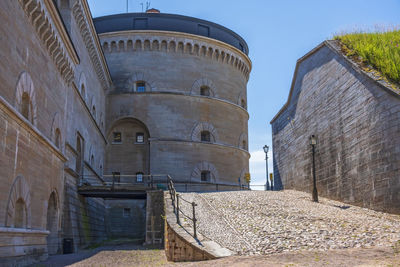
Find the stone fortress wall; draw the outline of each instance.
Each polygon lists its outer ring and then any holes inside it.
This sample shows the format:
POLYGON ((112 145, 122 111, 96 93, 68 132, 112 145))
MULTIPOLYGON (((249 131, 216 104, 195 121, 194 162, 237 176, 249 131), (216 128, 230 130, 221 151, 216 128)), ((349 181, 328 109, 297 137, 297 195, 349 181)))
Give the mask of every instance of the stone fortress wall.
POLYGON ((0 28, 1 44, 0 59, 0 167, 0 256, 2 264, 28 264, 36 260, 45 258, 50 254, 62 252, 62 238, 74 238, 74 248, 105 238, 104 204, 102 199, 85 199, 77 195, 78 176, 82 173, 101 174, 106 141, 104 137, 105 91, 111 83, 99 43, 96 36, 86 1, 74 1, 21 0, 17 1, 1 1, 0 28))
MULTIPOLYGON (((247 110, 247 84, 251 63, 246 55, 239 50, 220 41, 192 34, 151 30, 132 30, 127 31, 103 33, 99 35, 114 84, 114 88, 107 97, 107 110, 106 123, 109 127, 107 131, 110 138, 114 126, 122 119, 133 118, 144 124, 149 136, 149 164, 146 170, 138 169, 132 173, 142 171, 146 174, 170 174, 174 180, 201 182, 201 172, 205 170, 211 172, 210 182, 234 185, 238 185, 238 177, 245 184, 244 174, 249 171, 248 162, 250 156, 248 152, 247 124, 249 117, 247 110), (146 85, 146 92, 137 92, 134 84, 142 80, 146 85), (209 131, 211 135, 210 142, 201 141, 201 131, 209 131), (202 95, 201 87, 209 88, 208 95, 202 95)), ((107 155, 113 159, 113 164, 106 164, 106 170, 110 173, 119 168, 115 164, 115 159, 122 160, 125 153, 133 155, 134 151, 122 152, 107 155)))
MULTIPOLYGON (((251 66, 248 56, 236 47, 208 38, 184 33, 158 32, 102 33, 100 43, 86 0, 17 0, 0 2, 0 9, 8 11, 0 13, 0 60, 0 262, 9 265, 26 265, 67 249, 74 251, 112 235, 121 235, 112 228, 114 222, 105 219, 106 214, 114 214, 118 223, 129 221, 139 226, 131 232, 132 237, 143 238, 144 233, 151 236, 155 229, 144 224, 161 220, 158 203, 149 206, 148 200, 128 201, 108 201, 98 198, 84 197, 78 193, 78 187, 85 176, 85 183, 100 182, 103 176, 117 170, 123 173, 135 174, 139 170, 145 174, 152 173, 170 174, 183 181, 194 180, 199 181, 203 170, 210 172, 210 181, 237 185, 237 178, 248 172, 247 121, 246 85, 251 66), (123 140, 131 140, 128 145, 114 144, 114 129, 121 131, 123 140), (145 81, 146 92, 137 92, 136 81, 145 81), (144 142, 137 142, 137 131, 143 132, 144 142), (208 141, 200 141, 203 131, 209 132, 208 141), (203 86, 208 90, 207 95, 200 94, 203 86), (121 36, 127 37, 125 43, 121 42, 121 36), (118 40, 117 51, 113 40, 118 40), (103 48, 106 54, 108 67, 103 52, 103 48)), ((158 229, 158 243, 163 239, 158 229)), ((240 47, 247 52, 245 43, 240 47)))
POLYGON ((275 184, 277 189, 293 189, 312 192, 312 157, 309 137, 314 134, 317 138, 315 157, 316 176, 318 192, 323 196, 368 208, 396 213, 400 212, 399 148, 400 138, 398 133, 400 113, 398 92, 394 92, 390 87, 371 77, 343 55, 336 43, 332 41, 326 41, 303 57, 297 63, 289 98, 287 103, 271 122, 273 134, 273 153, 275 184))

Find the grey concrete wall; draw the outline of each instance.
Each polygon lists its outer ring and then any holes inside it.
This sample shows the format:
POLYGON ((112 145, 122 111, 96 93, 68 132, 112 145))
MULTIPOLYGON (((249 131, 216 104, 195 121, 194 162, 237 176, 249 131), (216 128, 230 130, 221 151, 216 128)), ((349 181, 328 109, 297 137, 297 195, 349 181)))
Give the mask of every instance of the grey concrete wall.
POLYGON ((107 199, 106 202, 106 214, 107 234, 109 238, 130 238, 139 240, 143 242, 145 241, 146 223, 146 199, 107 199), (130 209, 130 212, 124 216, 124 209, 130 209))
POLYGON ((273 138, 275 182, 278 188, 295 189, 311 192, 312 180, 312 156, 308 138, 313 134, 317 136, 318 142, 316 146, 316 175, 318 191, 320 195, 369 208, 400 213, 399 152, 400 137, 398 133, 400 119, 399 96, 390 92, 358 70, 354 70, 346 60, 327 46, 324 46, 299 63, 289 104, 272 124, 273 138))

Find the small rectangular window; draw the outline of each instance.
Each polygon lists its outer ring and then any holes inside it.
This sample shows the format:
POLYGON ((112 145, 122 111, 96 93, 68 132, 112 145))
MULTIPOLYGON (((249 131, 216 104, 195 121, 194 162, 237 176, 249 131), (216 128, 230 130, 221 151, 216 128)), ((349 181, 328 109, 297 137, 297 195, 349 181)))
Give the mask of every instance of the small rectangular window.
POLYGON ((209 181, 210 179, 210 171, 202 171, 201 174, 201 181, 209 181))
POLYGON ((137 182, 143 182, 143 173, 138 173, 137 172, 136 177, 137 182))
POLYGON ((144 134, 142 133, 136 133, 136 143, 144 143, 144 134))
POLYGON ((136 91, 139 92, 145 92, 146 90, 146 86, 145 82, 137 82, 136 85, 136 91))
POLYGON ((114 132, 113 135, 113 143, 122 143, 122 136, 121 132, 114 132))
POLYGON ((124 208, 123 211, 123 217, 130 217, 131 215, 131 209, 129 208, 124 208))

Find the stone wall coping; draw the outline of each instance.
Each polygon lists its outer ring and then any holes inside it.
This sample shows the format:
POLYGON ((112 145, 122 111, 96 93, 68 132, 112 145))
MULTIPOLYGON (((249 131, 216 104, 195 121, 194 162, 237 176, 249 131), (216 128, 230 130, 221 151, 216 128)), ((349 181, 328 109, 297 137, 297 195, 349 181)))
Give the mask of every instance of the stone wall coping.
POLYGON ((34 235, 46 235, 50 234, 50 232, 46 230, 29 229, 23 228, 16 228, 4 227, 0 227, 0 233, 3 234, 7 234, 7 233, 11 234, 15 234, 34 235))
POLYGON ((271 125, 282 113, 288 106, 291 100, 294 88, 294 85, 296 81, 299 67, 302 62, 314 54, 322 48, 326 47, 342 58, 348 63, 350 67, 358 73, 362 74, 366 76, 373 81, 380 87, 388 92, 397 96, 400 96, 400 92, 396 91, 392 89, 382 80, 367 72, 362 69, 352 60, 341 52, 338 41, 332 40, 326 40, 321 43, 303 56, 297 60, 289 94, 287 101, 277 114, 273 118, 270 122, 271 125))
POLYGON ((209 259, 215 259, 234 255, 234 253, 228 249, 222 247, 217 243, 205 237, 199 233, 197 233, 198 238, 194 239, 192 235, 187 232, 192 229, 186 229, 176 223, 176 217, 172 209, 172 203, 170 198, 169 191, 164 191, 164 195, 166 215, 166 223, 175 234, 182 238, 183 242, 201 252, 209 259))
POLYGON ((62 162, 66 162, 67 160, 66 156, 62 153, 62 151, 58 148, 45 136, 33 125, 25 118, 12 106, 1 96, 0 97, 0 109, 4 110, 8 115, 12 116, 16 123, 32 134, 41 142, 47 146, 62 162))
POLYGON ((126 37, 128 35, 136 36, 141 34, 156 35, 166 36, 175 38, 178 37, 186 39, 190 38, 191 39, 196 39, 208 43, 219 46, 232 51, 238 55, 242 60, 245 60, 248 65, 249 71, 250 72, 252 68, 252 63, 250 58, 244 53, 237 48, 231 45, 221 41, 211 38, 203 36, 186 33, 169 31, 149 30, 127 30, 125 31, 111 32, 103 33, 99 34, 100 39, 105 38, 110 38, 120 36, 126 37))
POLYGON ((191 97, 199 98, 203 100, 217 101, 223 103, 234 106, 240 110, 244 111, 246 113, 248 120, 250 117, 248 111, 244 108, 237 104, 233 102, 215 97, 208 96, 194 95, 187 93, 180 92, 166 91, 154 91, 150 92, 115 92, 107 94, 110 96, 123 95, 128 94, 126 95, 133 94, 143 95, 156 94, 166 94, 178 96, 191 97))

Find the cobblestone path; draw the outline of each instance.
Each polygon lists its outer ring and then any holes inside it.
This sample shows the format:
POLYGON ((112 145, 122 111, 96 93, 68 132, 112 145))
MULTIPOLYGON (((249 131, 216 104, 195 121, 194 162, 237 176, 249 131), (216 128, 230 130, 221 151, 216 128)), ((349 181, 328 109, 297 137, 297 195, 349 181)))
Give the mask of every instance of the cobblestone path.
MULTIPOLYGON (((240 255, 265 255, 284 252, 290 252, 302 250, 323 251, 330 249, 381 247, 387 247, 394 246, 398 249, 400 242, 400 216, 387 214, 349 205, 339 202, 321 198, 319 203, 312 203, 310 194, 289 190, 284 191, 252 191, 205 193, 185 193, 181 195, 185 199, 199 203, 196 212, 198 220, 198 228, 199 232, 240 255)), ((190 206, 182 204, 183 212, 191 214, 190 206)))

